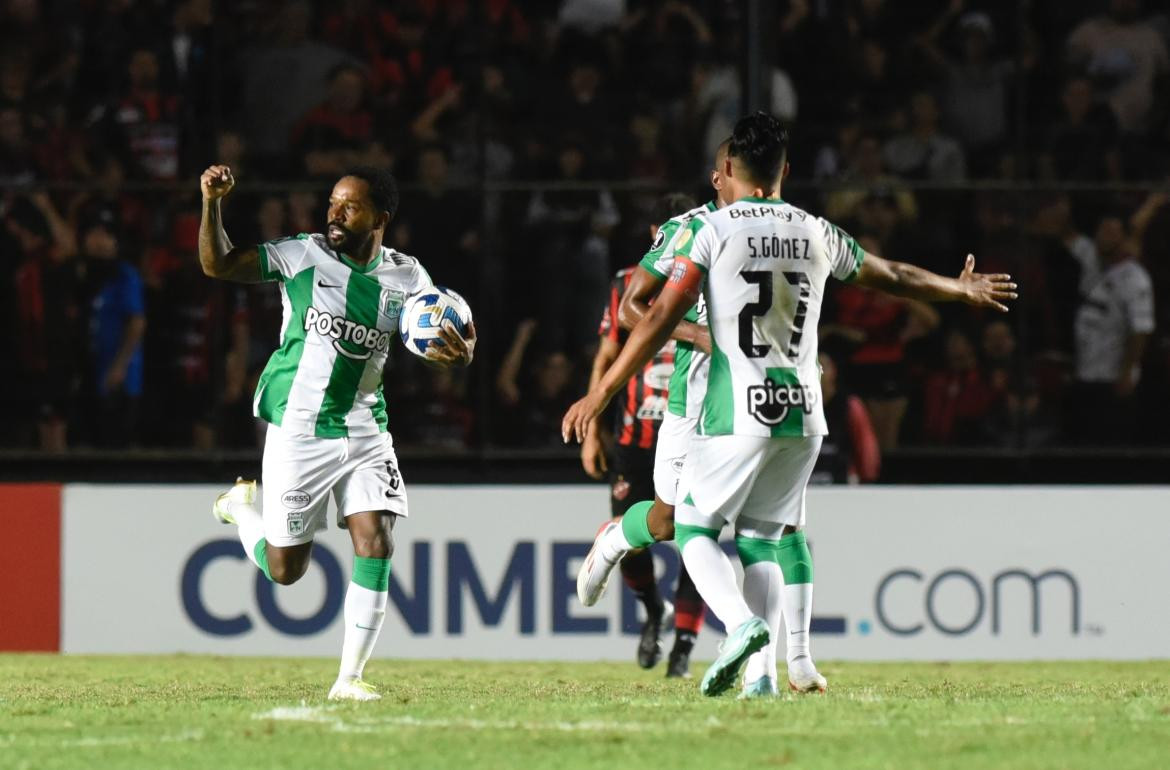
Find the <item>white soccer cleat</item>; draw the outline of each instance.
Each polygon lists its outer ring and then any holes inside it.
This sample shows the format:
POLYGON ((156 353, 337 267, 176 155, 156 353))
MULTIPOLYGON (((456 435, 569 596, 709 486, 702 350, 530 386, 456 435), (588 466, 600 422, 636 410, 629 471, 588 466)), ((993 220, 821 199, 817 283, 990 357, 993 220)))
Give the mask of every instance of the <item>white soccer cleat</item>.
POLYGON ((577 576, 577 595, 583 606, 594 606, 604 593, 613 570, 619 562, 623 554, 619 554, 611 560, 605 558, 601 544, 606 535, 621 524, 617 521, 612 521, 603 525, 599 530, 593 545, 583 561, 577 576))
POLYGON ((226 524, 237 524, 236 518, 231 513, 231 506, 238 504, 253 505, 256 498, 257 485, 255 480, 247 481, 237 477, 236 483, 226 492, 219 495, 213 504, 212 513, 215 519, 226 524))
POLYGON ((343 678, 336 681, 329 692, 328 700, 335 701, 343 700, 360 701, 369 701, 378 700, 382 697, 372 685, 359 678, 343 678))
POLYGON ((789 690, 800 693, 824 693, 827 688, 827 680, 816 669, 811 657, 803 655, 788 663, 789 690))

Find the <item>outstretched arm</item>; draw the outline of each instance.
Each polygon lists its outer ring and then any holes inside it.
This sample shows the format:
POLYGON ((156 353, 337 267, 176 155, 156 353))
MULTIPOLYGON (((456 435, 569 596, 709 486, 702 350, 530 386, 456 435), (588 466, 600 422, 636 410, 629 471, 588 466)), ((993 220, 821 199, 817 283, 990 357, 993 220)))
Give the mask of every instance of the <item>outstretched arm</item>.
POLYGON ((890 261, 866 252, 854 284, 881 290, 893 295, 931 302, 956 301, 979 307, 993 308, 1001 312, 1008 312, 1008 307, 1001 302, 1017 298, 1016 285, 1008 274, 980 274, 974 272, 975 260, 973 255, 968 255, 963 270, 957 278, 949 278, 909 264, 890 261))
MULTIPOLYGON (((632 330, 650 309, 650 300, 659 293, 665 279, 640 266, 635 271, 629 285, 622 296, 618 314, 618 320, 623 329, 632 330)), ((679 322, 670 335, 671 339, 692 344, 702 352, 710 354, 711 350, 711 341, 708 327, 685 320, 679 322)))
POLYGON ((595 421, 613 397, 632 376, 649 362, 670 337, 672 330, 697 300, 703 279, 700 268, 684 257, 676 257, 676 270, 657 299, 632 332, 617 359, 585 397, 574 404, 565 415, 562 425, 562 436, 566 443, 575 437, 580 444, 596 425, 595 421))
POLYGON ((233 188, 235 183, 229 166, 213 165, 202 174, 200 181, 203 202, 198 244, 200 263, 206 276, 246 283, 262 282, 259 247, 234 247, 222 226, 221 201, 233 188))

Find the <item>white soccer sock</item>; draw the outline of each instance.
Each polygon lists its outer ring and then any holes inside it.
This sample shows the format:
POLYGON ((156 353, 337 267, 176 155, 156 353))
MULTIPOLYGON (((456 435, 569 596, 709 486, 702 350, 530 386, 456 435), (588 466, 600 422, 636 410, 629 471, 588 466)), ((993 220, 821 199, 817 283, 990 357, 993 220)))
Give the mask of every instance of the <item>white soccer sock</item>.
POLYGON ((779 565, 773 561, 762 561, 744 567, 743 596, 751 612, 767 621, 771 637, 767 645, 748 659, 743 681, 748 684, 766 676, 777 679, 776 662, 776 653, 780 630, 782 611, 783 580, 779 565))
POLYGON ((361 678, 366 663, 371 655, 384 620, 388 597, 388 591, 375 591, 352 582, 348 586, 344 604, 344 615, 345 629, 339 674, 339 678, 361 678))
POLYGON ((627 553, 634 549, 627 539, 619 521, 617 526, 613 527, 603 535, 599 544, 599 554, 601 558, 610 563, 616 563, 627 553))
POLYGON ((783 614, 787 632, 787 659, 789 663, 802 656, 810 656, 810 636, 809 632, 812 614, 813 583, 801 583, 783 586, 783 614))
POLYGON ((687 540, 682 550, 682 558, 700 595, 724 625, 728 633, 751 618, 753 614, 739 589, 731 562, 715 540, 704 536, 695 536, 687 540))
POLYGON ((264 527, 262 515, 253 505, 240 502, 229 503, 229 510, 238 527, 238 535, 248 559, 259 568, 264 569, 262 565, 258 563, 255 553, 257 543, 264 537, 264 527))

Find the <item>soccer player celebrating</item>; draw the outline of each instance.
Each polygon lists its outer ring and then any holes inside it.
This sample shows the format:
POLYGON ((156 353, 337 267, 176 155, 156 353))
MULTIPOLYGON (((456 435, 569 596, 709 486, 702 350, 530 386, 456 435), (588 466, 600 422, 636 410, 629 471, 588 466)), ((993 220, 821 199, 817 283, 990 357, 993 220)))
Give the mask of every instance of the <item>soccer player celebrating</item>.
MULTIPOLYGON (((233 246, 222 226, 221 201, 236 184, 229 167, 213 164, 200 177, 203 204, 198 256, 206 276, 241 282, 278 282, 284 309, 280 343, 260 377, 254 399, 254 414, 268 423, 262 466, 263 494, 262 513, 255 508, 256 482, 239 482, 216 500, 212 513, 223 522, 235 524, 246 554, 270 580, 285 585, 294 583, 307 572, 315 531, 325 528, 328 498, 334 496, 339 524, 348 529, 356 555, 344 605, 345 629, 339 676, 329 693, 329 699, 372 700, 381 696, 361 678, 385 618, 394 520, 408 514, 407 500, 388 426, 381 379, 404 300, 433 284, 418 260, 382 245, 384 234, 397 209, 398 191, 390 172, 366 167, 351 170, 335 184, 329 202, 326 234, 305 234, 250 246, 233 246)), ((449 323, 439 332, 444 344, 432 346, 426 357, 438 366, 468 365, 476 342, 473 328, 463 339, 449 323)))
MULTIPOLYGON (((787 174, 787 133, 775 117, 759 112, 737 122, 724 165, 724 182, 733 205, 695 217, 675 242, 675 260, 666 286, 632 333, 617 360, 595 387, 565 413, 563 438, 582 440, 618 388, 658 350, 700 295, 705 298, 712 341, 710 369, 696 436, 690 442, 679 488, 672 533, 700 593, 729 631, 719 656, 704 675, 700 690, 716 696, 734 685, 747 658, 761 649, 770 660, 763 673, 745 682, 744 696, 776 694, 775 645, 782 615, 788 632, 788 685, 796 691, 823 691, 827 684, 814 665, 809 648, 813 565, 805 537, 805 488, 826 431, 817 366, 817 322, 828 276, 924 301, 957 301, 1007 312, 1003 302, 1017 297, 1010 276, 976 274, 971 254, 958 278, 947 278, 910 265, 885 260, 868 253, 839 228, 780 200, 781 182, 787 174), (732 525, 745 574, 743 593, 738 589, 731 563, 715 541, 724 525, 732 525)), ((604 528, 584 564, 584 597, 595 602, 616 560, 631 548, 646 547, 648 539, 661 539, 671 528, 661 521, 629 526, 624 519, 621 527, 604 528)))
MULTIPOLYGON (((615 527, 632 501, 656 497, 656 487, 670 487, 661 493, 672 501, 678 471, 671 468, 663 451, 663 428, 674 395, 681 364, 684 378, 695 338, 705 336, 705 331, 687 319, 674 329, 673 338, 618 392, 615 413, 613 464, 611 471, 611 508, 615 527)), ((689 677, 689 655, 701 625, 705 608, 685 567, 681 564, 674 605, 663 600, 658 592, 651 552, 639 548, 626 554, 620 563, 623 580, 643 604, 647 615, 640 637, 636 660, 644 668, 652 668, 661 657, 661 630, 675 622, 676 637, 667 668, 667 677, 689 677)), ((597 383, 616 359, 626 335, 619 321, 620 312, 635 284, 645 282, 642 267, 620 269, 612 282, 609 302, 603 314, 599 330, 600 342, 591 373, 590 386, 597 383)), ((658 206, 661 213, 656 219, 672 217, 662 224, 650 226, 651 247, 640 264, 655 264, 680 226, 680 221, 699 212, 689 195, 673 194, 664 196, 658 206), (681 209, 688 213, 670 217, 681 209)), ((587 474, 599 479, 607 469, 599 430, 593 430, 582 444, 581 459, 587 474)), ((649 501, 634 505, 652 505, 649 501)))

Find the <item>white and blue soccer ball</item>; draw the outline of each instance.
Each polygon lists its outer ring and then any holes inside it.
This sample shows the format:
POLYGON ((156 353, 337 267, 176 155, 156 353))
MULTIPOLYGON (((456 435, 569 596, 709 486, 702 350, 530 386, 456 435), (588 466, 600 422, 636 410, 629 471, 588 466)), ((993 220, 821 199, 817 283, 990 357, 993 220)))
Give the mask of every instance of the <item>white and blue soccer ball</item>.
POLYGON ((439 330, 444 322, 449 321, 461 336, 466 337, 468 327, 472 320, 471 309, 463 297, 453 290, 439 286, 433 286, 407 299, 403 306, 399 319, 399 333, 404 346, 415 355, 425 357, 427 349, 433 340, 438 348, 445 344, 439 334, 439 330))

